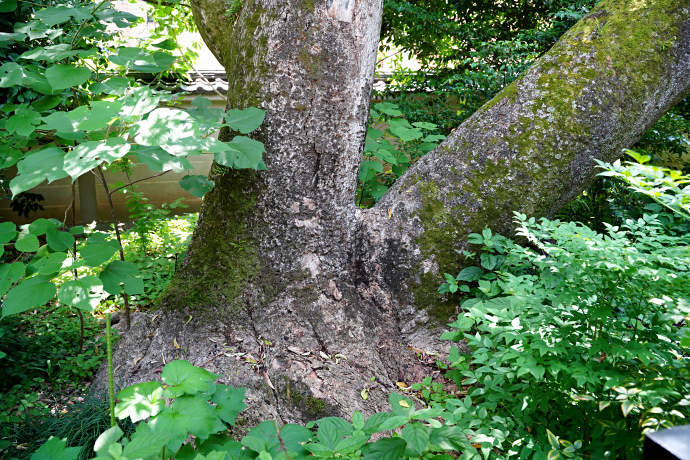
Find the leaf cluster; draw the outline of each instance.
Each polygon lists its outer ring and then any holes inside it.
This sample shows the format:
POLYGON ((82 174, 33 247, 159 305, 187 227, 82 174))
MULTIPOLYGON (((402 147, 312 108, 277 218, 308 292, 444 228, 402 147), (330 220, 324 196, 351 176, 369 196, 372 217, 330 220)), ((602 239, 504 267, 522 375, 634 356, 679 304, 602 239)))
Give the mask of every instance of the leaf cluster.
POLYGON ((474 386, 465 399, 445 403, 455 406, 456 422, 473 428, 475 438, 490 442, 492 458, 569 458, 640 457, 643 433, 683 423, 690 414, 690 374, 686 348, 690 343, 687 328, 681 327, 690 312, 690 239, 687 233, 669 235, 659 215, 649 214, 598 233, 581 224, 530 218, 516 213, 517 232, 527 244, 520 245, 487 231, 470 236, 470 243, 483 246, 479 266, 465 268, 455 277, 449 275, 440 292, 464 291, 472 295, 461 304, 464 311, 451 326, 457 330, 444 334, 441 338, 466 341, 473 353, 463 357, 456 347, 449 358, 455 370, 446 374, 460 385, 474 386))

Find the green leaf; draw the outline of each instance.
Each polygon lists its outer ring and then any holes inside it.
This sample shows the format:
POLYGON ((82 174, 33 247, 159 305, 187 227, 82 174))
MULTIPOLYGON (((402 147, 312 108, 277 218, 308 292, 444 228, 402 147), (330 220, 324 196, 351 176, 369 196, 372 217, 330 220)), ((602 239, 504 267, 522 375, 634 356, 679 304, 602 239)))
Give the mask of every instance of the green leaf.
POLYGON ((157 415, 165 406, 165 401, 163 398, 163 386, 158 382, 152 381, 136 384, 128 387, 120 391, 116 396, 120 401, 115 408, 115 416, 120 419, 124 419, 130 416, 132 423, 157 415))
POLYGON ((117 119, 122 108, 122 103, 115 101, 92 101, 90 107, 85 105, 79 107, 67 113, 68 118, 73 121, 77 129, 85 131, 97 131, 108 127, 117 119))
POLYGON ((69 256, 63 252, 57 252, 55 253, 50 253, 45 256, 38 259, 34 259, 30 264, 33 268, 37 270, 40 275, 47 275, 56 276, 62 269, 64 262, 69 256))
POLYGON ((243 110, 237 109, 232 109, 225 114, 225 119, 232 129, 241 133, 246 134, 251 132, 258 128, 263 123, 265 116, 265 111, 251 107, 243 110))
POLYGON ((372 152, 376 158, 377 158, 388 163, 396 165, 398 162, 395 156, 390 152, 384 149, 379 149, 378 151, 372 152))
POLYGON ((363 428, 364 424, 364 419, 360 411, 355 411, 352 417, 352 419, 353 427, 358 430, 363 428))
POLYGON ((56 251, 65 251, 71 248, 75 241, 74 237, 70 233, 56 230, 54 227, 47 229, 46 236, 46 241, 50 248, 56 251))
POLYGON ((262 162, 262 155, 265 151, 264 144, 260 142, 244 136, 236 136, 227 144, 232 148, 227 152, 216 153, 214 157, 219 164, 232 167, 236 169, 243 169, 248 168, 253 169, 257 169, 262 162))
POLYGON ((383 172, 383 167, 381 163, 377 161, 362 161, 359 172, 358 177, 361 182, 366 182, 375 176, 377 172, 383 172))
POLYGON ((123 284, 125 293, 130 294, 140 294, 144 292, 144 284, 138 270, 137 266, 132 263, 119 260, 113 260, 100 272, 99 277, 103 284, 105 291, 113 295, 118 295, 121 293, 120 284, 123 284))
POLYGON ((63 5, 45 8, 35 13, 34 18, 47 26, 51 26, 69 21, 77 13, 77 9, 75 8, 63 5))
POLYGON ((149 423, 153 432, 171 433, 172 441, 168 445, 174 450, 178 449, 180 444, 187 436, 187 432, 204 439, 214 433, 225 430, 225 425, 220 421, 213 408, 203 396, 184 395, 176 398, 170 408, 165 408, 149 423))
POLYGON ((25 137, 30 135, 35 129, 36 125, 40 124, 41 116, 38 112, 31 110, 23 109, 18 111, 16 115, 9 117, 6 122, 5 127, 9 133, 14 133, 25 137))
POLYGON ((559 444, 558 439, 551 431, 547 429, 547 433, 548 441, 552 448, 554 449, 558 449, 560 448, 560 444, 559 444))
POLYGON ((210 372, 202 368, 193 365, 187 361, 181 360, 176 360, 169 363, 165 366, 161 375, 162 380, 167 384, 171 386, 167 389, 172 397, 188 394, 193 394, 206 392, 210 389, 213 382, 222 376, 210 372))
POLYGON ((402 438, 384 438, 372 443, 367 444, 362 448, 363 460, 398 460, 403 454, 407 445, 407 444, 402 438))
POLYGON ((14 62, 5 62, 0 68, 0 88, 5 88, 22 85, 23 73, 22 67, 18 64, 14 62))
POLYGON ((485 273, 481 268, 474 266, 464 268, 457 276, 455 280, 469 282, 478 281, 485 273))
POLYGON ((117 426, 113 426, 107 430, 102 433, 97 439, 94 445, 94 451, 101 457, 109 458, 106 454, 110 446, 118 442, 123 435, 123 431, 117 426))
POLYGON ((224 385, 217 385, 216 390, 213 394, 211 399, 214 404, 216 404, 216 412, 220 419, 229 424, 234 426, 237 415, 247 407, 243 402, 246 390, 243 388, 235 388, 224 385))
POLYGON ((51 86, 55 91, 75 86, 79 86, 87 81, 91 76, 91 70, 83 67, 77 67, 67 64, 57 64, 47 68, 45 72, 45 76, 51 86))
POLYGON ((138 161, 147 165, 150 170, 154 172, 173 171, 178 173, 193 169, 193 167, 187 158, 172 155, 167 151, 160 147, 156 146, 134 146, 131 153, 135 153, 138 161))
POLYGON ((196 138, 200 135, 197 121, 185 111, 167 108, 158 108, 149 114, 148 118, 139 123, 135 137, 135 141, 141 145, 150 146, 158 146, 168 144, 172 144, 181 139, 189 137, 196 138))
POLYGON ((36 235, 28 233, 16 241, 15 246, 15 250, 22 252, 35 252, 39 250, 40 244, 38 239, 36 235))
POLYGON ((31 460, 77 460, 82 449, 81 447, 74 447, 66 448, 66 440, 62 440, 58 438, 51 436, 35 453, 31 455, 31 460))
POLYGON ((119 251, 119 243, 115 240, 107 240, 105 239, 107 235, 103 233, 96 233, 87 240, 87 244, 81 248, 79 253, 87 266, 96 267, 110 260, 115 253, 119 251))
POLYGON ((18 175, 10 181, 10 189, 14 195, 30 189, 40 184, 46 179, 50 182, 63 178, 67 176, 63 169, 63 153, 60 149, 53 147, 45 148, 29 155, 17 163, 18 175))
POLYGON ((35 277, 24 281, 17 286, 9 290, 2 305, 2 317, 13 315, 39 307, 45 304, 54 298, 56 293, 56 287, 52 282, 46 281, 41 277, 35 277))
POLYGON ((421 458, 421 455, 427 448, 429 444, 429 428, 418 422, 407 424, 401 431, 402 438, 406 441, 409 447, 417 453, 421 458))
POLYGON ((7 263, 0 265, 0 297, 4 296, 11 287, 24 276, 26 268, 24 264, 20 262, 16 262, 12 263, 7 263))
POLYGON ((63 283, 58 290, 57 296, 59 301, 67 305, 90 312, 95 311, 103 296, 103 284, 96 276, 86 276, 75 280, 70 280, 63 283))
POLYGON ((0 244, 7 244, 17 236, 16 225, 11 222, 2 222, 0 225, 0 244))
POLYGON ((381 430, 380 426, 390 418, 392 414, 388 413, 381 412, 373 415, 367 419, 362 429, 365 433, 370 435, 381 430))
POLYGON ((173 437, 170 433, 164 432, 154 432, 147 423, 140 423, 137 427, 135 432, 131 437, 129 442, 125 445, 122 453, 125 458, 132 459, 149 458, 155 454, 156 458, 162 449, 173 437))
POLYGON ((115 55, 111 55, 108 59, 115 64, 130 68, 138 72, 147 73, 158 73, 167 70, 175 62, 176 58, 169 53, 158 51, 150 52, 141 48, 133 47, 121 47, 115 55))
POLYGON ((17 1, 15 0, 0 0, 0 13, 8 13, 14 11, 17 7, 17 1))
POLYGON ((38 218, 29 224, 29 232, 37 236, 43 235, 51 229, 56 230, 56 222, 43 218, 38 218))
POLYGON ((214 182, 201 175, 188 175, 179 181, 180 186, 194 196, 201 198, 207 193, 214 187, 214 182))
POLYGON ((410 398, 402 397, 404 396, 394 392, 389 395, 389 402, 391 406, 393 415, 405 416, 409 417, 414 411, 414 404, 410 398))
POLYGON ((120 137, 112 137, 103 142, 88 141, 80 144, 64 156, 64 170, 71 176, 73 181, 82 175, 104 162, 110 163, 128 154, 130 150, 130 144, 124 139, 120 137))

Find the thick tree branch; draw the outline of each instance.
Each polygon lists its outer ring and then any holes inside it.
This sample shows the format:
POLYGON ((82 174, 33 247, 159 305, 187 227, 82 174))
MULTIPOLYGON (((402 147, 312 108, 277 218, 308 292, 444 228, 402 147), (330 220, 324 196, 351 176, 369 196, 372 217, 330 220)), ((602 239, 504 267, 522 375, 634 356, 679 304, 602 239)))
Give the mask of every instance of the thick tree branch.
POLYGON ((621 156, 621 150, 632 145, 656 120, 690 92, 690 2, 683 0, 667 2, 636 2, 633 8, 628 0, 609 0, 600 3, 590 14, 576 25, 520 79, 505 89, 456 130, 445 142, 415 165, 363 219, 374 223, 381 243, 378 259, 391 278, 419 281, 418 272, 434 287, 441 282, 443 272, 457 273, 466 236, 487 226, 505 234, 511 233, 514 210, 535 217, 551 216, 588 186, 597 172, 595 159, 610 162, 621 156))

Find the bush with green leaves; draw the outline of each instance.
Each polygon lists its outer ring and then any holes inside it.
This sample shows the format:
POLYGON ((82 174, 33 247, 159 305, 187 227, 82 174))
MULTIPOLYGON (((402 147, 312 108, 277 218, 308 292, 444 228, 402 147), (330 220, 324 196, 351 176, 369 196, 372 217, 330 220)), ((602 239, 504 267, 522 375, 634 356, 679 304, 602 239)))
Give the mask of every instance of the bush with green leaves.
MULTIPOLYGON (((659 215, 647 214, 637 220, 629 220, 619 227, 609 226, 606 233, 598 233, 581 224, 539 220, 516 214, 517 234, 523 243, 519 245, 487 230, 469 237, 469 242, 482 247, 478 265, 465 268, 456 276, 448 275, 439 292, 463 291, 471 295, 461 304, 464 311, 451 326, 457 330, 443 335, 445 339, 466 340, 473 353, 465 357, 454 347, 450 359, 456 369, 446 374, 459 384, 473 386, 464 401, 448 400, 458 424, 468 426, 490 451, 492 458, 583 458, 640 458, 643 433, 684 423, 690 415, 690 361, 686 348, 690 343, 686 328, 680 328, 690 313, 690 234, 669 235, 659 215)), ((477 256, 465 253, 470 260, 477 256)))
POLYGON ((367 133, 363 157, 358 176, 357 205, 364 207, 369 207, 376 203, 396 180, 417 160, 430 151, 434 149, 445 136, 435 133, 438 129, 435 124, 424 122, 415 122, 411 123, 404 118, 402 113, 395 104, 385 102, 374 104, 370 111, 369 127, 367 133))
MULTIPOLYGON (((179 360, 166 364, 161 375, 164 385, 159 382, 146 382, 126 388, 118 393, 119 402, 115 409, 118 419, 139 423, 132 436, 123 438, 123 431, 116 425, 99 436, 94 447, 97 459, 127 460, 142 459, 212 460, 255 459, 298 460, 317 457, 322 458, 342 457, 355 459, 394 460, 401 457, 452 460, 451 456, 443 453, 460 449, 476 451, 465 435, 465 429, 451 422, 452 414, 441 407, 424 407, 418 410, 411 399, 394 392, 390 395, 391 412, 377 413, 365 420, 360 412, 354 412, 351 422, 339 417, 323 418, 303 426, 292 424, 279 425, 276 421, 266 421, 253 428, 239 441, 232 438, 228 429, 235 425, 238 414, 246 407, 243 402, 245 391, 216 383, 221 376, 179 360), (392 436, 380 437, 393 430, 392 436), (371 441, 376 433, 380 439, 371 441)), ((37 460, 47 458, 76 459, 80 448, 57 438, 51 438, 31 458, 37 460)))

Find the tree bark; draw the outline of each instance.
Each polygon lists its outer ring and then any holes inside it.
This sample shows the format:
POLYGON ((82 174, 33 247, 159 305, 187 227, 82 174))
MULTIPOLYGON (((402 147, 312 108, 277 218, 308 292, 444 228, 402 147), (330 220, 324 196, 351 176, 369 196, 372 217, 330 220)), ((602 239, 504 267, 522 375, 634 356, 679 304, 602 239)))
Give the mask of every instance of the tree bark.
POLYGON ((256 106, 267 110, 266 122, 255 136, 264 142, 267 171, 232 171, 214 168, 215 189, 207 195, 186 259, 156 313, 136 317, 132 330, 122 336, 115 357, 124 384, 154 378, 164 362, 179 357, 223 375, 230 384, 247 387, 250 407, 243 416, 248 426, 270 417, 286 423, 362 411, 366 414, 386 409, 387 396, 400 381, 411 384, 430 372, 413 350, 443 351, 438 329, 457 312, 457 300, 443 299, 435 293, 444 272, 457 273, 466 236, 487 226, 509 235, 514 211, 536 216, 551 216, 588 185, 596 172, 594 158, 610 162, 690 90, 690 1, 604 1, 562 38, 548 54, 453 133, 438 149, 424 157, 369 211, 354 206, 356 179, 364 141, 383 0, 246 0, 238 17, 227 17, 224 0, 194 0, 193 7, 202 36, 227 69, 229 81, 228 109, 256 106))

